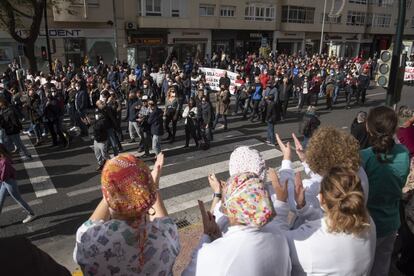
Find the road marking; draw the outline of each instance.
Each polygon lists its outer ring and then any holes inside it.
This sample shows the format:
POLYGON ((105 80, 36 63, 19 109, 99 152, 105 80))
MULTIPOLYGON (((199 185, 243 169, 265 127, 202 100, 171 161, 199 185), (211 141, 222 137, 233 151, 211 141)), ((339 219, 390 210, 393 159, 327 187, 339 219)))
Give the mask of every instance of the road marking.
MULTIPOLYGON (((31 183, 35 192, 37 198, 57 193, 57 191, 54 186, 41 160, 37 160, 35 161, 24 161, 23 164, 29 177, 31 183)), ((28 150, 33 157, 38 156, 38 154, 31 141, 27 136, 22 136, 22 142, 29 145, 28 150)))
POLYGON ((102 189, 101 188, 101 185, 97 185, 99 186, 94 186, 87 188, 76 190, 77 191, 68 192, 67 195, 69 197, 77 196, 81 194, 92 192, 98 190, 102 189))
MULTIPOLYGON (((3 208, 2 212, 6 212, 18 209, 23 207, 18 204, 14 204, 3 208)), ((35 206, 33 205, 38 205, 44 202, 40 199, 36 199, 28 202, 26 203, 31 207, 35 206)))
MULTIPOLYGON (((161 190, 162 189, 177 185, 186 182, 202 178, 207 177, 208 174, 213 172, 217 174, 228 171, 229 160, 223 161, 195 168, 164 176, 161 177, 159 186, 161 190)), ((262 156, 265 160, 276 158, 282 156, 282 152, 275 149, 272 149, 261 152, 262 156)))
MULTIPOLYGON (((212 191, 210 187, 205 188, 201 189, 188 193, 180 195, 164 200, 164 203, 169 214, 177 213, 197 206, 198 204, 198 200, 201 200, 205 202, 211 201, 212 195, 212 191)), ((304 171, 300 161, 296 161, 292 163, 292 167, 294 168, 295 172, 304 171)), ((277 167, 276 170, 280 170, 280 167, 277 167)))
MULTIPOLYGON (((218 173, 224 172, 228 170, 228 160, 223 161, 183 171, 173 174, 162 176, 160 180, 160 189, 165 188, 177 185, 189 181, 199 179, 206 177, 209 172, 213 172, 218 173)), ((81 189, 67 193, 67 196, 72 197, 87 193, 96 191, 101 189, 101 185, 85 188, 81 189)), ((264 159, 267 160, 275 158, 282 156, 281 152, 274 149, 273 149, 262 152, 261 153, 264 159)))

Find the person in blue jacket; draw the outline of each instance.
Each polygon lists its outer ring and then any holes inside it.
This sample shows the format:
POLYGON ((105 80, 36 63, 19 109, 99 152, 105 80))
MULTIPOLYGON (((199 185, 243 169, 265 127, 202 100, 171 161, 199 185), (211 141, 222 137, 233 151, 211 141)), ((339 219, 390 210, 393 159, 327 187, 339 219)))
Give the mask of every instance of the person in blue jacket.
POLYGON ((256 117, 259 117, 259 105, 261 101, 262 97, 263 89, 258 76, 256 76, 255 79, 254 89, 252 94, 252 98, 251 98, 253 106, 253 112, 251 116, 250 121, 253 122, 256 117))

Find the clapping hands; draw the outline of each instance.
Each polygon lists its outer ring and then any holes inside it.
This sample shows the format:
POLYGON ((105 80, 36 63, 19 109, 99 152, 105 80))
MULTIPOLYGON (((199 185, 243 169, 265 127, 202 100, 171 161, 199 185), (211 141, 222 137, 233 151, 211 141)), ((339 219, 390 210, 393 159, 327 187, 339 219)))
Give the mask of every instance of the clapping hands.
POLYGON ((213 240, 220 238, 222 235, 221 231, 218 225, 215 220, 214 215, 210 212, 205 210, 204 202, 199 200, 198 203, 202 218, 204 235, 205 234, 207 235, 213 240))

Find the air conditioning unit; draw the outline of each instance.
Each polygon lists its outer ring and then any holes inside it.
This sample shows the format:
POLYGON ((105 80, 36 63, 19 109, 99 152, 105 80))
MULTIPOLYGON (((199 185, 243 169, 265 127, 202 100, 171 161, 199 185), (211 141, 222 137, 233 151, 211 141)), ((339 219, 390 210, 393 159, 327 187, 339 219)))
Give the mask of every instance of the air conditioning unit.
POLYGON ((128 30, 136 30, 137 28, 137 24, 133 22, 126 22, 125 25, 125 29, 128 30))

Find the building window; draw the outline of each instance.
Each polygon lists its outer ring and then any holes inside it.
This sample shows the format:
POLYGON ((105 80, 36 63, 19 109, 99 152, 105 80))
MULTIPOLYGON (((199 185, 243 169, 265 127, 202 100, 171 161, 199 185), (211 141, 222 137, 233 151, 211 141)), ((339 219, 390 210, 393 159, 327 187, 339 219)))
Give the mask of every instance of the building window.
POLYGON ((200 4, 199 9, 199 15, 202 16, 214 16, 215 12, 215 5, 204 4, 200 4))
POLYGON ((376 5, 380 7, 392 7, 393 3, 394 5, 394 0, 369 0, 368 3, 370 5, 376 5))
POLYGON ((161 0, 145 0, 145 7, 146 11, 145 14, 147 16, 161 16, 161 0))
POLYGON ((236 8, 235 6, 221 6, 220 9, 220 16, 223 17, 234 17, 236 8))
POLYGON ((275 19, 275 7, 273 6, 265 6, 252 4, 245 7, 245 20, 266 21, 274 21, 275 19))
POLYGON ((378 28, 386 28, 390 27, 391 19, 391 14, 368 14, 367 19, 367 26, 370 27, 370 26, 378 28))
POLYGON ((285 23, 292 23, 309 24, 313 24, 314 20, 315 8, 308 7, 290 6, 282 6, 282 22, 285 23))
POLYGON ((366 5, 367 4, 367 0, 349 0, 349 3, 359 4, 363 4, 366 5))
MULTIPOLYGON (((325 13, 325 24, 341 24, 341 16, 330 17, 328 13, 325 13)), ((323 15, 324 15, 322 12, 321 17, 321 23, 323 23, 323 15)))
POLYGON ((170 5, 171 3, 171 17, 180 17, 179 0, 171 0, 170 5))
POLYGON ((346 24, 349 25, 357 26, 361 26, 365 25, 365 17, 366 17, 365 13, 362 12, 348 11, 346 24))

